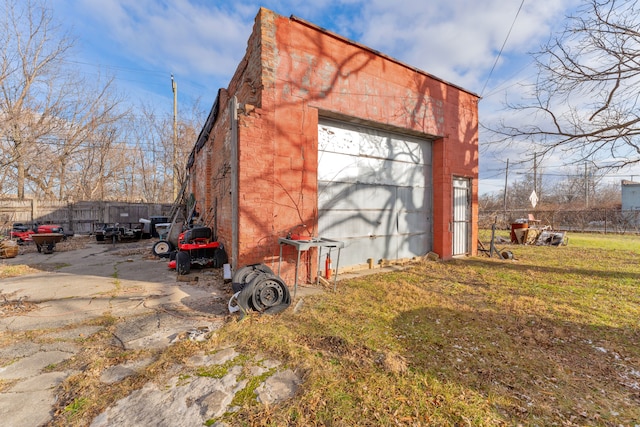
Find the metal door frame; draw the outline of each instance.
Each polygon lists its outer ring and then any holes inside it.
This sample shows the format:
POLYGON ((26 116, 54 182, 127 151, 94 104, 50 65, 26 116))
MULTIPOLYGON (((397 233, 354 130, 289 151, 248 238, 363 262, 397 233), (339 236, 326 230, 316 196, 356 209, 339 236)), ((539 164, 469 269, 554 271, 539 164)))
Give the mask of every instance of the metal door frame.
POLYGON ((471 215, 471 178, 459 177, 453 176, 452 191, 453 196, 452 205, 452 256, 468 255, 471 251, 471 225, 472 220, 471 215))

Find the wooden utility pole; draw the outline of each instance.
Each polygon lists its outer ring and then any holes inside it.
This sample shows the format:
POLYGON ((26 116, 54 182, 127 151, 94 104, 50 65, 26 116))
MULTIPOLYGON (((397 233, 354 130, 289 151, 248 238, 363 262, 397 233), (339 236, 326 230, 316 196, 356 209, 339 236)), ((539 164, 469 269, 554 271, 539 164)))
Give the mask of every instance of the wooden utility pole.
POLYGON ((504 188, 503 203, 504 217, 506 221, 507 215, 507 200, 508 180, 509 159, 507 159, 505 175, 505 183, 504 188))
POLYGON ((588 172, 588 166, 586 162, 585 163, 584 175, 585 193, 585 207, 588 208, 589 206, 589 191, 588 172))
POLYGON ((533 185, 533 189, 536 194, 538 193, 537 188, 537 153, 534 153, 534 165, 533 169, 534 173, 533 185))
POLYGON ((178 193, 178 184, 177 180, 178 176, 177 165, 177 84, 172 73, 171 77, 173 97, 173 200, 175 201, 177 197, 178 193))

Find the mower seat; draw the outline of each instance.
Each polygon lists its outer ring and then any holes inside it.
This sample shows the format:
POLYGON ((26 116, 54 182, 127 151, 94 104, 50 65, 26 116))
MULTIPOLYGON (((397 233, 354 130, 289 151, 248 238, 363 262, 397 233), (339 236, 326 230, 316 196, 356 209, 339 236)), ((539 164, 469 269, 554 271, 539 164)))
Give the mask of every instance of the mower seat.
POLYGON ((210 240, 212 235, 212 230, 208 227, 195 227, 185 232, 184 237, 184 243, 191 243, 195 241, 201 241, 201 242, 210 240))

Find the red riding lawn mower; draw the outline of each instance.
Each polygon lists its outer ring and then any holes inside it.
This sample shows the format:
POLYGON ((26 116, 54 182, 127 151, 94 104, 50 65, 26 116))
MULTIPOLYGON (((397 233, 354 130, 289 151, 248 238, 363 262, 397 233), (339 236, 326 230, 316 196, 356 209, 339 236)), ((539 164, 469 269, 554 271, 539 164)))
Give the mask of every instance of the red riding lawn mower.
POLYGON ((32 237, 35 234, 39 234, 56 233, 63 234, 65 239, 67 237, 62 226, 55 224, 35 224, 31 227, 21 223, 14 223, 10 234, 10 238, 17 241, 20 244, 34 241, 32 237))
POLYGON ((179 275, 185 275, 190 273, 192 267, 199 268, 220 268, 229 260, 222 244, 212 239, 212 230, 208 227, 195 227, 182 232, 178 237, 178 250, 171 254, 168 268, 175 269, 179 275))
POLYGON ((41 225, 36 223, 31 228, 21 223, 14 223, 13 228, 10 234, 10 238, 17 241, 18 244, 34 242, 38 252, 48 254, 53 253, 56 243, 66 239, 67 235, 64 231, 62 226, 55 224, 45 224, 41 225))
POLYGON ((10 239, 15 240, 20 244, 32 241, 31 235, 36 233, 33 229, 25 225, 20 223, 15 223, 10 233, 10 239))

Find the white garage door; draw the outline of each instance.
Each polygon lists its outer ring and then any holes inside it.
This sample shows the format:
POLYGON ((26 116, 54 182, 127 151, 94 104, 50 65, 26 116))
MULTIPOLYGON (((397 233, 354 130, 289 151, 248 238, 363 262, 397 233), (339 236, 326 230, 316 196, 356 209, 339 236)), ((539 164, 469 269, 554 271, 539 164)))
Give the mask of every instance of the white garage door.
POLYGON ((397 259, 423 255, 432 249, 432 226, 431 141, 338 121, 322 120, 319 125, 318 182, 319 236, 345 241, 345 248, 341 252, 340 266, 351 266, 366 263, 369 257, 377 262, 381 259, 397 259))

